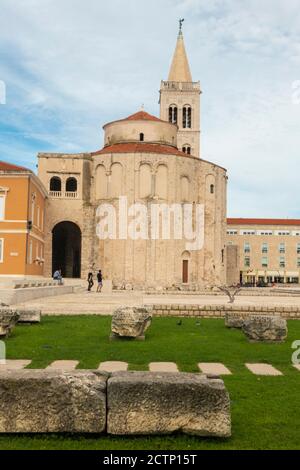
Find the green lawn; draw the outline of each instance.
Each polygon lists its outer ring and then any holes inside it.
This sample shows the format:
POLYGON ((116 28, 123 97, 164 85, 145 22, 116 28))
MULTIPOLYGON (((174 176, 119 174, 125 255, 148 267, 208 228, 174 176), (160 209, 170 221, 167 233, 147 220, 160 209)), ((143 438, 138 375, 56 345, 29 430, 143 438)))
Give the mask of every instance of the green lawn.
POLYGON ((12 359, 33 359, 30 368, 44 368, 55 360, 67 359, 80 361, 79 368, 97 368, 100 362, 111 360, 127 361, 131 370, 147 370, 148 362, 167 361, 176 362, 181 371, 197 372, 197 362, 222 362, 233 372, 232 376, 224 378, 232 400, 233 437, 229 440, 203 439, 184 436, 137 438, 116 438, 96 436, 0 436, 0 449, 105 449, 109 450, 124 449, 170 450, 183 449, 300 449, 300 373, 291 366, 292 342, 300 339, 300 321, 289 321, 289 336, 286 344, 249 344, 240 330, 226 330, 223 320, 201 320, 198 326, 196 319, 183 319, 183 324, 179 326, 176 318, 156 318, 147 333, 146 342, 110 342, 109 338, 111 317, 81 316, 68 317, 45 317, 40 325, 26 326, 18 326, 7 341, 7 358, 12 359), (255 377, 243 366, 247 362, 268 362, 284 373, 283 377, 255 377))

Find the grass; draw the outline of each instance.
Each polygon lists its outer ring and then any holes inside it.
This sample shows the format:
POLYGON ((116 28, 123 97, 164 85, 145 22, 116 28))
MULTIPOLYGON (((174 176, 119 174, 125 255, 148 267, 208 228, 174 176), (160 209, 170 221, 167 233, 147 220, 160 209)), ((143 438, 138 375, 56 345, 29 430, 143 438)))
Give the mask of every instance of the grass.
POLYGON ((98 436, 51 435, 23 436, 14 436, 0 435, 0 449, 66 449, 145 450, 250 449, 300 449, 300 374, 291 364, 292 342, 300 339, 300 321, 289 321, 289 337, 285 344, 249 344, 241 331, 225 329, 223 320, 201 320, 199 325, 192 319, 184 319, 182 325, 178 327, 176 318, 156 318, 147 333, 146 342, 109 342, 109 337, 111 317, 90 316, 67 317, 45 317, 40 325, 26 326, 19 325, 7 342, 7 359, 33 359, 30 368, 44 368, 55 360, 66 359, 80 361, 78 368, 97 368, 101 361, 115 360, 128 361, 130 370, 147 370, 149 362, 169 361, 177 363, 181 371, 198 372, 197 362, 223 362, 234 374, 224 379, 232 400, 233 437, 229 440, 203 439, 180 435, 159 437, 117 438, 98 436), (268 362, 283 372, 283 377, 256 377, 244 367, 247 362, 268 362))

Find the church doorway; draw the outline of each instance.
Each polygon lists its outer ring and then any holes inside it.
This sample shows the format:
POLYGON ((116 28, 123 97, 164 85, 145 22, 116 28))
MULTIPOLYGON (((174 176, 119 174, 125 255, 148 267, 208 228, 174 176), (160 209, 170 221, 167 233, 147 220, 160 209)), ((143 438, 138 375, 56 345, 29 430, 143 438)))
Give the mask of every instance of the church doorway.
POLYGON ((184 284, 188 284, 189 282, 189 269, 190 253, 186 251, 182 255, 182 283, 184 284))
POLYGON ((52 274, 57 270, 61 269, 63 278, 81 278, 81 230, 75 223, 65 221, 58 224, 54 227, 52 232, 53 236, 52 241, 52 274))

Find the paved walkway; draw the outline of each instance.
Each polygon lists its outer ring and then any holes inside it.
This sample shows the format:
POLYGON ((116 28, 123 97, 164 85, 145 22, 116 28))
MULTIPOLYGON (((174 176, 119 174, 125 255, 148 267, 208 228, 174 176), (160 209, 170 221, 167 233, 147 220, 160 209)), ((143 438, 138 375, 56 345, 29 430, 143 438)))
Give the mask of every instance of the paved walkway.
MULTIPOLYGON (((145 295, 139 292, 116 292, 112 294, 98 294, 94 292, 81 291, 75 293, 58 296, 39 299, 22 303, 17 306, 29 308, 36 308, 41 309, 43 315, 67 315, 92 314, 105 315, 110 314, 118 307, 123 305, 164 304, 168 305, 172 304, 191 305, 228 305, 228 297, 221 295, 216 296, 202 295, 186 295, 183 293, 179 295, 165 294, 167 295, 145 295)), ((235 305, 240 306, 289 306, 300 307, 300 296, 294 297, 246 296, 236 297, 235 305)))
MULTIPOLYGON (((270 364, 259 363, 257 364, 245 364, 246 368, 255 375, 260 376, 281 376, 284 374, 270 364)), ((209 375, 215 375, 220 376, 231 375, 232 373, 223 363, 199 363, 198 366, 200 372, 209 375)), ((179 369, 176 363, 168 362, 154 362, 149 364, 149 370, 152 372, 168 373, 169 372, 179 372, 179 369)), ((109 372, 113 372, 128 371, 128 363, 116 361, 101 362, 97 370, 109 372)), ((63 360, 61 361, 55 361, 46 368, 47 370, 70 371, 74 370, 79 366, 79 361, 69 361, 63 360)), ((31 364, 31 360, 7 360, 5 364, 0 363, 0 371, 11 370, 19 370, 23 369, 31 364)), ((294 366, 300 373, 300 365, 294 365, 294 366)))

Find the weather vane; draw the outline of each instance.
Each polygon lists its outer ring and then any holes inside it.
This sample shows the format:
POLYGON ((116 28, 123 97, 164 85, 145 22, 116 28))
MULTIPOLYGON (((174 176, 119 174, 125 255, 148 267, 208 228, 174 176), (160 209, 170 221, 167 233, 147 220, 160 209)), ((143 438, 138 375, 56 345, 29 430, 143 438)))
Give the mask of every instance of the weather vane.
POLYGON ((180 34, 182 31, 182 27, 183 23, 185 20, 186 19, 180 19, 179 22, 179 30, 180 34))

